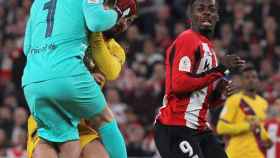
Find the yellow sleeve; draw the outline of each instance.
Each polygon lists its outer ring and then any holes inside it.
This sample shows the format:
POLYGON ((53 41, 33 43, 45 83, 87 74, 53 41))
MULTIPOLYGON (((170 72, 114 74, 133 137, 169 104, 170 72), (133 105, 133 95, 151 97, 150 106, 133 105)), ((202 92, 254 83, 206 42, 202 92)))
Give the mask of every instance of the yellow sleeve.
POLYGON ((258 102, 260 102, 262 106, 261 108, 262 112, 260 116, 259 117, 261 121, 265 121, 266 120, 266 116, 268 108, 268 102, 266 100, 262 99, 258 102))
POLYGON ((266 129, 265 130, 263 123, 261 126, 261 139, 266 141, 267 140, 271 139, 270 138, 270 137, 266 129))
POLYGON ((238 104, 239 98, 235 96, 232 96, 226 100, 225 105, 222 112, 221 113, 220 118, 217 125, 217 132, 218 134, 227 135, 236 135, 250 130, 250 126, 248 122, 247 121, 239 122, 235 122, 235 117, 239 108, 238 104))
POLYGON ((261 139, 266 141, 267 140, 271 139, 270 138, 269 135, 267 131, 264 127, 264 122, 266 118, 267 108, 268 110, 268 105, 267 100, 266 102, 265 99, 263 105, 264 105, 263 109, 264 107, 263 116, 261 119, 262 123, 261 124, 261 139))
POLYGON ((115 40, 111 40, 107 42, 104 41, 102 33, 92 33, 90 38, 90 42, 92 53, 92 57, 96 66, 99 70, 105 77, 108 80, 114 80, 118 77, 121 70, 122 64, 124 63, 125 59, 125 53, 123 49, 115 40))

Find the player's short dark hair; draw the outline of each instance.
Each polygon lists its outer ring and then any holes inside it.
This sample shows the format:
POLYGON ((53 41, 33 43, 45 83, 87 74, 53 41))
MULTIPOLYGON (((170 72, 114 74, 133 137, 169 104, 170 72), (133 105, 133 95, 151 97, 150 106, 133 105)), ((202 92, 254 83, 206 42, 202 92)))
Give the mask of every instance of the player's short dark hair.
MULTIPOLYGON (((192 7, 195 1, 198 1, 196 0, 191 0, 189 5, 192 9, 192 7)), ((217 8, 219 6, 218 3, 218 2, 216 2, 217 6, 216 4, 217 8)))

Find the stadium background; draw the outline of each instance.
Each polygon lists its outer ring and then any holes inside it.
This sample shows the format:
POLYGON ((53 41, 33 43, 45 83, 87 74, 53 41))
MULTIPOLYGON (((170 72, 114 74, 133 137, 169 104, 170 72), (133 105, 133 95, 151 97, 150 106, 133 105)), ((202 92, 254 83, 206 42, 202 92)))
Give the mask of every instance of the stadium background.
MULTIPOLYGON (((116 81, 108 83, 104 91, 109 104, 113 110, 120 124, 123 133, 126 139, 129 155, 133 157, 159 157, 154 155, 156 151, 152 137, 153 137, 152 126, 155 113, 157 109, 161 104, 161 100, 164 92, 164 50, 177 35, 188 27, 190 22, 187 15, 187 0, 137 0, 139 4, 139 16, 133 25, 119 39, 123 45, 127 50, 127 60, 120 78, 116 81)), ((221 19, 217 28, 215 38, 216 51, 219 56, 232 53, 237 54, 254 64, 258 71, 262 80, 259 86, 260 94, 266 98, 271 106, 276 106, 280 107, 280 104, 275 102, 276 98, 280 98, 280 5, 280 1, 276 0, 220 0, 220 11, 221 19)), ((13 158, 19 158, 25 149, 26 131, 26 121, 28 114, 27 107, 21 89, 21 84, 20 80, 25 61, 22 51, 22 41, 29 9, 32 2, 31 0, 0 0, 0 157, 5 156, 13 158)), ((239 84, 237 75, 235 79, 237 85, 239 84)))

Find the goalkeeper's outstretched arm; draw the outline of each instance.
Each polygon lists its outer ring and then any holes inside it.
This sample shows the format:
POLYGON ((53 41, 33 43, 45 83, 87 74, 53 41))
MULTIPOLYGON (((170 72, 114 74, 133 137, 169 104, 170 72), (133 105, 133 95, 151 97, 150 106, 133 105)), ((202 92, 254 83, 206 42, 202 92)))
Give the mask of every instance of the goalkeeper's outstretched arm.
POLYGON ((117 23, 118 19, 118 12, 112 9, 105 9, 103 4, 103 0, 83 0, 83 8, 84 16, 88 29, 92 32, 100 32, 105 31, 111 28, 117 23))

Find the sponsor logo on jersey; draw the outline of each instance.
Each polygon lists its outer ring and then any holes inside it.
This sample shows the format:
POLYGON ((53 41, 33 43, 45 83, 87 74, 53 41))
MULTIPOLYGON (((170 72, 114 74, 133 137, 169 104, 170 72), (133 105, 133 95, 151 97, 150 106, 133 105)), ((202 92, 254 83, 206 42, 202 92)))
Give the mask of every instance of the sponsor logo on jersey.
POLYGON ((88 3, 92 4, 96 4, 100 3, 100 0, 88 0, 88 3))

